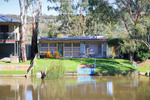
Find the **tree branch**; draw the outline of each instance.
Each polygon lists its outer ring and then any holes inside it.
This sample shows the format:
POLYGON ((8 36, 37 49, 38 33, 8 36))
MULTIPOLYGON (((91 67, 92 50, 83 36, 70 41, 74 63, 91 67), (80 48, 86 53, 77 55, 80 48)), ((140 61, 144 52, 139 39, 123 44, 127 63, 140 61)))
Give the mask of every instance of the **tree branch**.
POLYGON ((122 19, 126 28, 126 30, 127 30, 130 37, 132 38, 134 36, 131 35, 127 25, 123 16, 122 15, 122 19))

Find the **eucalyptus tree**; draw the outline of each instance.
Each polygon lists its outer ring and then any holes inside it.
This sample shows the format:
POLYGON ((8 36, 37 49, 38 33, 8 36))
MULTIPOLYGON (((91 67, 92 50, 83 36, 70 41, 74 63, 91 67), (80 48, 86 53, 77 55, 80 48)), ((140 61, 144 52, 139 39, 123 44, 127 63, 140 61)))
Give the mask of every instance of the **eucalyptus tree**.
POLYGON ((30 7, 31 14, 33 19, 32 26, 32 38, 31 53, 31 63, 32 61, 38 52, 37 45, 37 41, 39 30, 38 31, 39 27, 39 21, 40 17, 42 14, 42 9, 41 0, 32 0, 30 7))
POLYGON ((136 44, 143 42, 141 43, 144 43, 150 50, 150 45, 147 40, 149 38, 147 38, 150 33, 150 1, 148 0, 116 0, 116 2, 114 4, 116 5, 119 12, 119 14, 120 18, 124 25, 127 31, 126 35, 127 34, 128 34, 130 38, 130 39, 134 40, 136 44))
POLYGON ((26 32, 27 18, 27 11, 30 4, 32 0, 19 0, 20 13, 21 25, 21 32, 20 37, 21 43, 21 47, 22 61, 25 62, 27 61, 26 52, 26 47, 25 43, 26 39, 26 32))
POLYGON ((47 0, 54 3, 58 6, 52 7, 47 7, 50 9, 54 9, 54 10, 59 12, 59 18, 58 16, 57 20, 61 21, 62 24, 61 25, 59 29, 61 32, 62 33, 66 33, 71 35, 69 36, 86 36, 87 30, 86 21, 87 23, 88 4, 89 6, 88 1, 89 0, 47 0))
MULTIPOLYGON (((88 8, 90 13, 89 16, 89 22, 87 23, 89 28, 88 28, 90 32, 90 33, 94 32, 94 35, 105 35, 107 33, 111 34, 113 29, 112 28, 118 21, 118 10, 114 9, 109 3, 107 0, 89 0, 89 6, 88 8)), ((108 37, 108 34, 107 35, 108 37)))
POLYGON ((88 7, 89 5, 88 0, 76 0, 76 5, 74 5, 74 10, 73 8, 74 12, 74 17, 72 17, 70 25, 71 27, 71 31, 70 32, 71 36, 85 36, 89 35, 88 30, 87 24, 88 12, 89 14, 88 7))
POLYGON ((61 33, 68 34, 71 29, 70 28, 70 24, 69 26, 71 19, 71 18, 73 15, 73 8, 72 10, 73 7, 72 6, 73 4, 71 0, 47 0, 50 2, 56 4, 56 6, 50 7, 52 6, 48 6, 49 11, 50 9, 54 9, 55 11, 59 12, 59 16, 58 16, 57 20, 60 20, 62 24, 59 29, 61 32, 61 33))
MULTIPOLYGON (((17 0, 19 1, 20 13, 21 24, 20 27, 21 27, 20 40, 21 44, 20 42, 21 48, 20 47, 21 51, 22 61, 25 62, 27 61, 26 52, 25 37, 26 39, 26 31, 27 17, 27 11, 30 4, 32 0, 17 0)), ((10 0, 3 0, 7 2, 10 0)))

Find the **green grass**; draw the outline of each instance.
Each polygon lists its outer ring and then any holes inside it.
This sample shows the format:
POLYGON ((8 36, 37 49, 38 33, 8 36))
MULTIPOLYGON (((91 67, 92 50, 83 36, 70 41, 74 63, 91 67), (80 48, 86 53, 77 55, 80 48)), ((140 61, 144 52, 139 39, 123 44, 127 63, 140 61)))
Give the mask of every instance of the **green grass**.
POLYGON ((27 72, 25 71, 0 71, 0 74, 25 74, 27 72))
MULTIPOLYGON (((37 66, 34 67, 34 71, 35 73, 41 69, 45 69, 45 67, 49 67, 52 63, 58 64, 59 66, 60 62, 61 62, 65 68, 65 70, 75 70, 75 71, 77 70, 77 66, 80 64, 94 64, 95 60, 94 58, 87 58, 79 59, 81 58, 65 59, 66 60, 62 59, 49 59, 43 58, 45 59, 37 59, 36 62, 37 66)), ((114 71, 118 70, 123 71, 135 70, 135 69, 131 64, 129 60, 119 59, 107 59, 97 58, 96 61, 97 67, 96 65, 96 70, 97 72, 108 71, 114 71)), ((139 66, 138 69, 140 72, 145 72, 150 69, 149 65, 142 67, 139 66)), ((12 64, 30 64, 30 61, 27 62, 15 63, 12 64)), ((6 73, 10 73, 11 74, 13 73, 18 74, 22 72, 12 71, 13 72, 9 71, 10 72, 6 72, 6 73)), ((7 62, 0 62, 0 64, 11 64, 13 63, 7 62)), ((6 74, 5 73, 5 72, 6 71, 1 71, 0 75, 2 73, 6 74)))
POLYGON ((45 68, 43 67, 48 66, 52 64, 53 63, 58 64, 59 66, 60 62, 61 62, 61 63, 65 68, 65 70, 76 70, 77 66, 81 63, 73 59, 68 60, 70 59, 65 60, 61 59, 38 59, 36 60, 37 64, 36 68, 39 70, 41 69, 39 68, 45 68))
MULTIPOLYGON (((30 64, 30 60, 27 61, 27 62, 13 63, 12 63, 9 61, 4 61, 6 62, 2 61, 0 63, 0 65, 25 65, 30 64)), ((0 71, 0 74, 25 74, 27 72, 25 71, 0 71)))
POLYGON ((96 64, 97 64, 96 69, 96 71, 100 72, 105 71, 111 72, 112 71, 130 71, 128 70, 132 71, 136 69, 131 65, 130 61, 121 59, 97 59, 96 64))
POLYGON ((148 72, 146 71, 150 70, 150 64, 149 66, 147 66, 149 65, 145 66, 141 67, 143 66, 138 66, 138 71, 141 72, 148 72))
MULTIPOLYGON (((72 58, 74 59, 69 59, 65 60, 61 59, 37 59, 37 66, 35 67, 35 71, 37 71, 43 68, 44 69, 46 67, 50 66, 52 62, 53 63, 58 64, 61 62, 64 66, 66 70, 76 70, 77 66, 80 64, 94 64, 95 60, 94 58, 86 58, 82 59, 78 58, 72 58)), ((126 71, 131 70, 135 70, 134 68, 128 60, 118 59, 107 59, 97 58, 96 61, 97 66, 96 67, 96 71, 100 72, 103 71, 111 71, 122 70, 126 71)))
POLYGON ((5 65, 8 64, 6 65, 10 65, 14 64, 12 65, 20 64, 18 65, 23 64, 30 64, 30 60, 26 61, 28 62, 22 62, 16 63, 12 63, 9 61, 0 61, 0 66, 1 64, 5 65))

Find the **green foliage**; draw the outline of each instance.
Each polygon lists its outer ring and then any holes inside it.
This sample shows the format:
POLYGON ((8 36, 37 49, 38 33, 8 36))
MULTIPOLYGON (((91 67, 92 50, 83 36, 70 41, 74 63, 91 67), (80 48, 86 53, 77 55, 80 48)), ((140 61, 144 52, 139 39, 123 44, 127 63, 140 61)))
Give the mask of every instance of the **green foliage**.
POLYGON ((55 4, 56 4, 56 6, 48 6, 49 11, 51 9, 56 11, 60 13, 57 19, 57 21, 61 21, 62 23, 59 28, 59 29, 61 33, 68 34, 70 29, 70 24, 69 26, 72 15, 73 11, 73 7, 71 1, 72 0, 47 0, 49 1, 55 4), (61 5, 57 5, 57 3, 58 3, 61 5))
POLYGON ((48 22, 46 30, 48 37, 52 37, 50 38, 54 37, 58 37, 56 36, 60 33, 58 29, 59 27, 60 26, 56 24, 51 22, 48 22))
POLYGON ((149 58, 147 57, 150 57, 150 50, 147 48, 146 47, 144 44, 140 44, 138 47, 137 52, 136 50, 137 56, 136 54, 135 60, 140 61, 145 61, 149 58))
POLYGON ((124 40, 124 44, 122 45, 121 46, 121 52, 127 54, 133 54, 136 50, 136 45, 135 41, 130 40, 126 41, 128 40, 124 40))
POLYGON ((111 6, 110 6, 108 2, 105 1, 105 2, 102 0, 103 1, 95 0, 89 0, 89 11, 90 11, 92 15, 94 20, 100 22, 107 23, 111 23, 109 22, 113 23, 111 22, 116 23, 118 20, 118 16, 119 18, 118 13, 118 11, 111 6))
POLYGON ((52 62, 50 66, 51 67, 48 67, 46 75, 47 80, 48 79, 60 79, 64 78, 65 74, 65 68, 62 63, 62 62, 57 63, 53 62, 52 62))
POLYGON ((118 46, 121 46, 119 45, 124 43, 123 40, 124 39, 118 38, 114 38, 112 39, 108 39, 108 43, 107 41, 108 45, 108 46, 112 47, 113 45, 116 49, 118 46))
POLYGON ((124 24, 127 31, 126 34, 130 35, 129 36, 128 40, 129 39, 133 39, 147 41, 147 37, 150 31, 150 15, 149 17, 150 13, 149 11, 150 9, 150 4, 149 0, 116 0, 116 3, 115 3, 118 8, 115 9, 118 9, 120 18, 124 24))

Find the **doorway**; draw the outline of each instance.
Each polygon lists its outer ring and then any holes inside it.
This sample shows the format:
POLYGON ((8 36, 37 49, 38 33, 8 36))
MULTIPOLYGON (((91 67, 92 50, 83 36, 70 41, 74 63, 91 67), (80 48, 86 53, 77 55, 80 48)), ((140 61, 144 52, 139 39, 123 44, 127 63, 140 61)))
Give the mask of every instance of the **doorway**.
POLYGON ((58 43, 58 46, 59 56, 63 56, 63 43, 58 43))

